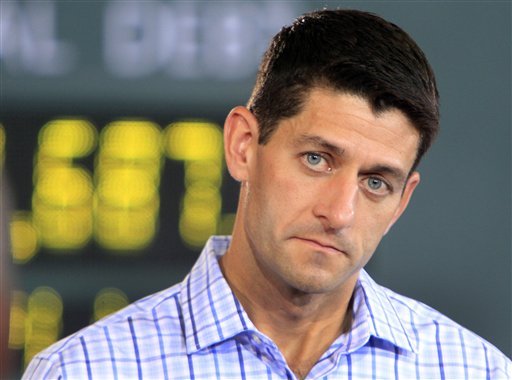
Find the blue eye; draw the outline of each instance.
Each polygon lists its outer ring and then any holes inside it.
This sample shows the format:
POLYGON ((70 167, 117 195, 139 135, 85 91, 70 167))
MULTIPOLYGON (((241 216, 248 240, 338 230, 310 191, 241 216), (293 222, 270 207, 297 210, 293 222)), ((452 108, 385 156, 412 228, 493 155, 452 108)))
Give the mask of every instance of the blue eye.
POLYGON ((301 155, 301 159, 303 164, 309 169, 314 172, 319 173, 327 173, 331 172, 332 168, 330 167, 328 159, 324 155, 320 153, 310 152, 306 152, 301 155))
POLYGON ((373 177, 369 178, 368 179, 368 187, 373 190, 377 190, 381 189, 384 184, 383 181, 377 178, 373 177))
POLYGON ((313 153, 308 153, 306 157, 307 162, 311 165, 315 166, 321 163, 322 162, 322 158, 320 155, 313 153))

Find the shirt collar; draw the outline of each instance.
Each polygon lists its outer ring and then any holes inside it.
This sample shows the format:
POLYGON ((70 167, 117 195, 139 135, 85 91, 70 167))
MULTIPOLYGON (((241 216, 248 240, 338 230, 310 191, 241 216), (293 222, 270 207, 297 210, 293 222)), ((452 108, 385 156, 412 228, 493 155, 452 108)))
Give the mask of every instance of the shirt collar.
MULTIPOLYGON (((220 269, 218 260, 227 250, 231 241, 229 236, 214 236, 209 239, 196 263, 181 285, 180 298, 180 305, 182 310, 184 331, 187 349, 187 353, 193 353, 228 339, 245 332, 258 332, 231 290, 220 269)), ((375 283, 366 271, 362 270, 354 292, 353 309, 353 322, 351 331, 338 339, 333 345, 346 347, 343 351, 350 352, 360 348, 368 342, 371 336, 387 341, 400 348, 416 353, 418 349, 416 340, 413 341, 414 332, 406 329, 390 298, 392 294, 384 288, 375 283)))
POLYGON ((214 236, 209 239, 195 265, 181 284, 180 299, 180 305, 182 310, 184 331, 187 349, 187 353, 193 353, 247 331, 256 331, 255 327, 232 292, 221 271, 218 260, 228 249, 231 239, 226 236, 214 236))
POLYGON ((397 301, 393 299, 393 293, 387 289, 377 284, 364 269, 362 269, 354 292, 354 298, 353 309, 354 317, 353 330, 356 330, 360 325, 364 334, 353 334, 353 340, 351 345, 355 348, 364 344, 368 340, 370 336, 387 341, 397 347, 414 353, 418 353, 418 343, 415 338, 415 334, 408 324, 404 324, 400 315, 395 306, 397 301))

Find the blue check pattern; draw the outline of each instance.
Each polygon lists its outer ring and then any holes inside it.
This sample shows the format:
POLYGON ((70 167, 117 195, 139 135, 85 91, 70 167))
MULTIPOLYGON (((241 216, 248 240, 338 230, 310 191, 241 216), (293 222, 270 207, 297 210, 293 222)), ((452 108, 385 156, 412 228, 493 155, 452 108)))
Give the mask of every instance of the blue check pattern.
MULTIPOLYGON (((230 242, 230 237, 211 237, 197 262, 183 282, 159 293, 149 296, 55 344, 39 354, 32 360, 23 377, 27 379, 99 379, 296 379, 276 345, 255 327, 230 289, 219 268, 218 259, 226 250, 230 242)), ((322 356, 308 375, 307 379, 511 379, 512 362, 492 345, 425 305, 397 294, 376 284, 365 271, 361 271, 354 295, 353 309, 354 321, 350 332, 339 337, 322 356)))

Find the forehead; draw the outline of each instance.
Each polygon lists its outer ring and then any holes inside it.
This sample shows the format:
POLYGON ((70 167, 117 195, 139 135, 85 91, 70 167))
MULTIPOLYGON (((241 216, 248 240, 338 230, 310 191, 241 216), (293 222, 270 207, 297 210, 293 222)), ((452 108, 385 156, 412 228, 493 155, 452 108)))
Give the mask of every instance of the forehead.
POLYGON ((275 135, 280 135, 289 143, 298 144, 311 142, 315 139, 304 139, 303 136, 316 136, 349 153, 362 153, 368 156, 379 156, 383 158, 402 161, 403 165, 412 165, 416 156, 419 140, 419 133, 406 116, 399 110, 394 108, 377 113, 373 112, 369 104, 364 98, 354 95, 323 88, 314 88, 309 93, 299 114, 281 121, 275 135))

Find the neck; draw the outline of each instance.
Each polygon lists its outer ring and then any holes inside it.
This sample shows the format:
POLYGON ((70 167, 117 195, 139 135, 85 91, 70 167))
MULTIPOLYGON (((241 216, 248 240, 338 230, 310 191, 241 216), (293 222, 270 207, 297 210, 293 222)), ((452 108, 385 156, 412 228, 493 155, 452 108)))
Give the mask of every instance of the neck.
POLYGON ((306 293, 289 287, 272 278, 264 277, 263 272, 258 270, 254 258, 236 250, 236 242, 233 242, 227 253, 221 258, 220 265, 226 279, 251 320, 258 329, 274 341, 284 356, 289 366, 299 378, 304 378, 322 355, 337 337, 350 329, 352 319, 351 308, 351 299, 357 275, 343 288, 329 293, 315 294, 306 293))

